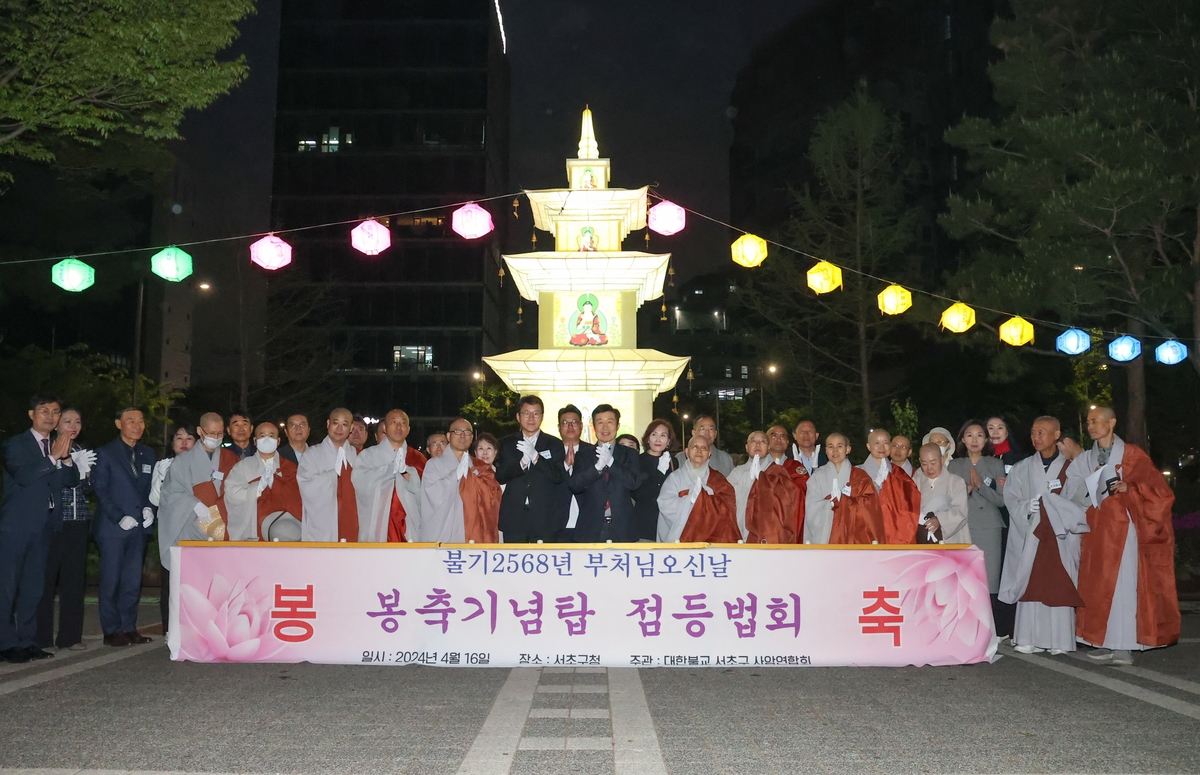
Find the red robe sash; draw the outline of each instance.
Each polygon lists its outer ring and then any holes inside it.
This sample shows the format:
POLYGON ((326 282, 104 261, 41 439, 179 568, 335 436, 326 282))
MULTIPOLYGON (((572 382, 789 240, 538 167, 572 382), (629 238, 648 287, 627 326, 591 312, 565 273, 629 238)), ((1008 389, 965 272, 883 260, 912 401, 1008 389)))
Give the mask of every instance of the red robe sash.
POLYGON ((747 543, 760 544, 796 544, 796 501, 798 497, 798 490, 785 466, 771 465, 760 472, 758 478, 751 486, 746 506, 746 525, 748 532, 747 543))
POLYGON ((697 542, 720 543, 736 543, 742 539, 736 516, 736 496, 733 487, 719 471, 710 468, 707 486, 713 491, 711 496, 705 491, 701 492, 691 510, 686 524, 679 540, 684 543, 697 542))
MULTIPOLYGON (((850 483, 851 492, 848 496, 844 494, 833 504, 833 519, 829 544, 870 544, 874 541, 885 544, 886 538, 880 502, 873 480, 867 473, 851 465, 850 483)), ((848 461, 843 465, 850 465, 848 461)))
POLYGON ((802 543, 805 514, 805 502, 809 475, 807 471, 799 462, 792 458, 787 458, 783 464, 784 469, 789 473, 797 491, 797 499, 795 511, 795 529, 796 543, 802 543))
MULTIPOLYGON (((224 490, 225 482, 231 470, 242 459, 227 448, 221 447, 218 453, 218 470, 222 475, 219 488, 211 479, 193 486, 193 494, 204 505, 208 508, 216 507, 227 528, 228 516, 224 498, 224 490)), ((226 528, 223 540, 229 540, 229 534, 226 528)))
POLYGON ((498 525, 499 511, 502 492, 490 465, 471 457, 471 471, 459 481, 459 493, 463 504, 465 541, 478 543, 499 543, 498 525))
POLYGON ((1125 443, 1122 464, 1115 468, 1129 490, 1106 497, 1099 509, 1089 506, 1087 516, 1090 532, 1082 535, 1078 590, 1086 606, 1077 610, 1077 636, 1088 643, 1104 643, 1121 558, 1131 517, 1138 539, 1137 614, 1136 626, 1138 643, 1147 646, 1166 646, 1178 641, 1181 624, 1174 570, 1174 537, 1171 513, 1175 495, 1146 453, 1138 447, 1125 443))
POLYGON ((299 521, 302 520, 303 509, 297 479, 297 465, 278 455, 279 468, 270 487, 266 488, 257 500, 257 509, 256 530, 259 540, 266 541, 267 537, 262 534, 262 524, 264 519, 271 514, 280 511, 288 513, 299 521))
MULTIPOLYGON (((393 489, 388 522, 387 542, 392 543, 407 542, 406 534, 407 526, 406 520, 407 515, 395 489, 393 489)), ((427 460, 421 452, 409 446, 406 453, 405 460, 406 466, 417 471, 418 475, 422 476, 427 460)))
POLYGON ((920 492, 918 487, 910 476, 899 466, 893 465, 878 494, 884 523, 884 533, 887 544, 915 544, 920 515, 920 492))
POLYGON ((357 542, 359 534, 359 521, 355 491, 351 480, 352 466, 347 464, 337 477, 336 494, 338 517, 338 541, 357 542))

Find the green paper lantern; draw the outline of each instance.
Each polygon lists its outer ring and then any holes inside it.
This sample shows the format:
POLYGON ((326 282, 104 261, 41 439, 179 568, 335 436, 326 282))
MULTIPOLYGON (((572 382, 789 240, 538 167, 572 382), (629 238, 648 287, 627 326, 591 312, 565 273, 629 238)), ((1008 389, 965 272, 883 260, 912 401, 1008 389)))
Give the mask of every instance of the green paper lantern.
POLYGON ((151 267, 154 274, 170 282, 180 282, 192 274, 193 270, 191 255, 179 248, 172 246, 159 251, 151 259, 151 267))
POLYGON ((56 263, 52 268, 52 282, 64 290, 71 292, 80 292, 92 286, 95 280, 95 271, 90 265, 75 258, 69 258, 56 263))

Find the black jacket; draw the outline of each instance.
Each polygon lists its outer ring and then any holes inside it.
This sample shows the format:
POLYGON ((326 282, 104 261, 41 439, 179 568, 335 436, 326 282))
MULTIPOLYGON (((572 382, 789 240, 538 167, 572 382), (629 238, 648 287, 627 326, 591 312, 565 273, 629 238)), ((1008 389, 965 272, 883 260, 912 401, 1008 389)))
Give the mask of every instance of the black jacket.
POLYGON ((497 482, 506 486, 500 505, 499 527, 501 531, 530 535, 533 540, 553 541, 560 527, 557 485, 565 478, 564 461, 564 448, 560 439, 543 432, 539 434, 535 447, 539 454, 538 460, 527 470, 521 468, 522 454, 516 445, 524 435, 520 431, 501 440, 495 464, 497 482))
POLYGON ((613 463, 602 471, 596 469, 598 449, 594 444, 581 443, 577 452, 569 484, 579 503, 579 517, 572 540, 583 543, 593 543, 611 540, 615 542, 637 542, 638 530, 633 507, 632 494, 645 480, 638 459, 638 453, 627 447, 614 443, 612 447, 613 463), (605 518, 606 503, 611 514, 611 522, 605 518))
POLYGON ((658 470, 659 458, 644 452, 639 455, 640 468, 645 478, 642 483, 633 493, 635 515, 639 539, 657 540, 657 529, 659 512, 658 500, 663 484, 670 473, 678 468, 678 461, 668 452, 663 452, 671 462, 666 474, 658 470))

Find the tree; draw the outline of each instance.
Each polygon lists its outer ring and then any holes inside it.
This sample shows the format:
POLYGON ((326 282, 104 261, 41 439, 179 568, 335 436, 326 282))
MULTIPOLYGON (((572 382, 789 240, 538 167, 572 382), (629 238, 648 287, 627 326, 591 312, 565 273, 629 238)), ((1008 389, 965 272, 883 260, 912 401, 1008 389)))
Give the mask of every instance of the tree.
MULTIPOLYGON (((948 295, 985 301, 987 306, 1080 326, 1122 331, 1137 337, 1175 338, 1175 330, 1190 332, 1192 366, 1200 373, 1200 197, 1200 49, 1197 45, 1197 17, 1176 0, 1118 0, 1101 4, 1085 0, 1014 0, 1012 18, 995 21, 991 39, 1006 55, 989 70, 1003 117, 996 121, 968 117, 947 133, 947 142, 967 152, 969 169, 979 173, 977 184, 964 195, 952 196, 942 224, 952 236, 966 241, 974 253, 971 265, 952 280, 948 295)), ((1126 366, 1128 404, 1126 434, 1135 443, 1147 442, 1145 360, 1156 342, 1148 340, 1145 355, 1126 366)))
POLYGON ((53 140, 95 145, 115 134, 124 133, 158 140, 179 138, 178 127, 186 110, 203 108, 241 82, 248 71, 243 57, 221 62, 215 57, 237 37, 236 23, 254 10, 253 0, 189 0, 181 3, 168 0, 0 0, 0 154, 41 161, 54 159, 53 140))
POLYGON ((518 394, 506 388, 503 384, 479 381, 473 384, 471 390, 472 400, 460 409, 462 416, 477 427, 477 432, 488 431, 500 437, 516 430, 515 409, 516 403, 519 398, 518 394))
POLYGON ((911 174, 903 158, 902 130, 898 122, 860 85, 852 97, 823 114, 814 129, 808 155, 817 189, 795 193, 795 211, 784 230, 785 242, 846 269, 847 289, 814 297, 805 277, 813 262, 788 255, 773 255, 757 271, 740 297, 765 323, 761 334, 791 350, 791 363, 823 389, 842 393, 832 403, 852 402, 858 409, 864 431, 870 426, 873 400, 871 366, 873 358, 886 347, 884 337, 898 322, 878 312, 875 296, 885 286, 871 279, 881 277, 902 282, 916 271, 918 261, 909 251, 914 231, 913 211, 905 204, 905 185, 911 174))

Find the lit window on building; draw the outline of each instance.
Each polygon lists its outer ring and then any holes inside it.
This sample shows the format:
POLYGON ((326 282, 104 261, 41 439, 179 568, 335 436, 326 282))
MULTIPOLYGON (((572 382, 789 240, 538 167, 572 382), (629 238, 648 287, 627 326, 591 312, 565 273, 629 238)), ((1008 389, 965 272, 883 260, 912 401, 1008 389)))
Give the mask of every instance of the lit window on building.
POLYGON ((725 365, 725 378, 728 379, 732 378, 732 367, 729 365, 725 365))
POLYGON ((318 148, 318 142, 314 139, 299 139, 297 151, 302 153, 305 152, 315 152, 318 148))
POLYGON ((741 379, 749 379, 749 367, 746 365, 741 365, 741 379))
POLYGON ((422 346, 410 346, 394 345, 393 350, 393 370, 398 371, 406 370, 425 371, 430 371, 434 369, 433 360, 433 347, 428 345, 422 346))
POLYGON ((343 145, 350 146, 353 144, 353 133, 348 133, 342 134, 339 127, 335 126, 331 126, 326 133, 322 134, 321 145, 321 151, 325 153, 335 153, 342 149, 343 145))

